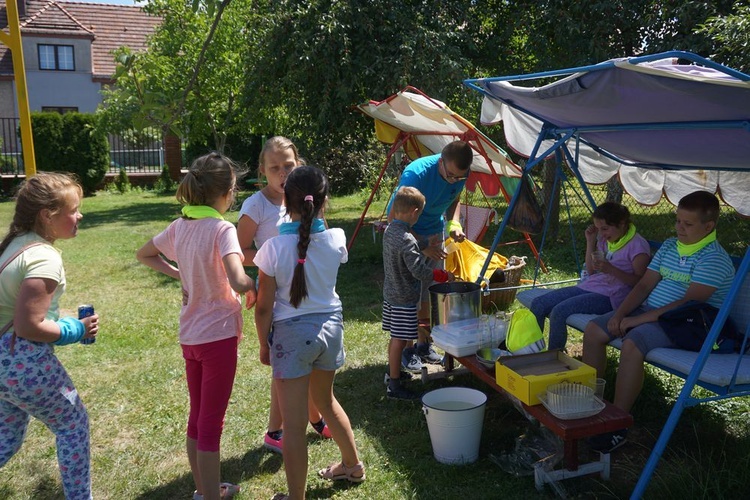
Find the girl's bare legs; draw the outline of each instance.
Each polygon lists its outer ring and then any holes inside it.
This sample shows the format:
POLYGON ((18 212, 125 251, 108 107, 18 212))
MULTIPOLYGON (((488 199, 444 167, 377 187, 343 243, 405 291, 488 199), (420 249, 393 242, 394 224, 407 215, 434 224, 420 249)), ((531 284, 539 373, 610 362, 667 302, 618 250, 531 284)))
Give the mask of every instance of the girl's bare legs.
POLYGON ((275 379, 274 383, 277 387, 277 393, 284 425, 283 452, 284 465, 286 474, 289 500, 303 500, 305 496, 306 481, 308 462, 306 437, 305 433, 307 425, 308 387, 310 375, 293 379, 275 379))
POLYGON ((314 403, 312 395, 312 389, 310 386, 308 394, 308 419, 310 423, 317 423, 323 418, 322 415, 314 403))
POLYGON ((195 484, 196 492, 202 495, 204 500, 218 500, 221 498, 220 493, 220 456, 219 452, 206 452, 197 450, 197 441, 187 437, 186 444, 188 458, 195 484))
POLYGON ((271 386, 270 408, 269 415, 268 432, 273 432, 282 429, 282 417, 278 397, 276 383, 276 379, 272 379, 271 386))
POLYGON ((202 479, 200 473, 200 469, 198 465, 197 450, 197 440, 186 437, 186 449, 191 470, 195 485, 196 492, 199 494, 203 494, 202 479))
POLYGON ((333 394, 333 383, 336 371, 313 370, 310 379, 310 391, 316 406, 323 415, 334 439, 340 450, 343 462, 346 467, 354 467, 359 461, 358 454, 351 425, 348 416, 333 394))
MULTIPOLYGON (((283 421, 279 404, 275 383, 272 379, 271 388, 271 396, 269 416, 268 433, 282 429, 283 425, 283 421)), ((322 415, 315 405, 311 395, 309 395, 308 402, 308 419, 310 423, 318 423, 323 417, 322 415)))

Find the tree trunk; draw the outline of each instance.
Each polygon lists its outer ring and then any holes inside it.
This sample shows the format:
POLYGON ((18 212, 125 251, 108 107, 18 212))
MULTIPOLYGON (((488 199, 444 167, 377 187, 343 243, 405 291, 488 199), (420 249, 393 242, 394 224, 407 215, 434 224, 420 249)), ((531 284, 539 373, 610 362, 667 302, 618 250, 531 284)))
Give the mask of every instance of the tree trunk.
POLYGON ((182 160, 181 141, 179 137, 171 132, 167 132, 163 135, 165 155, 165 162, 168 167, 171 178, 176 181, 180 180, 182 165, 182 160))
POLYGON ((606 201, 621 204, 623 196, 624 191, 622 186, 617 175, 615 175, 606 182, 607 190, 606 201))

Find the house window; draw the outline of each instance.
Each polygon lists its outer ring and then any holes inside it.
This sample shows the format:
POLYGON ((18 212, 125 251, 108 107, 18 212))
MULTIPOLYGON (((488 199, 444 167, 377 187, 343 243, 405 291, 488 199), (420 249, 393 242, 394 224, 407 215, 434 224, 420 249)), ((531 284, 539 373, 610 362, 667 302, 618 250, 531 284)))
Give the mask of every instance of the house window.
POLYGON ((42 109, 43 112, 56 112, 60 114, 64 114, 70 112, 79 112, 77 107, 43 106, 42 109))
POLYGON ((39 64, 40 70, 50 70, 71 71, 75 70, 73 45, 56 45, 38 44, 39 64))

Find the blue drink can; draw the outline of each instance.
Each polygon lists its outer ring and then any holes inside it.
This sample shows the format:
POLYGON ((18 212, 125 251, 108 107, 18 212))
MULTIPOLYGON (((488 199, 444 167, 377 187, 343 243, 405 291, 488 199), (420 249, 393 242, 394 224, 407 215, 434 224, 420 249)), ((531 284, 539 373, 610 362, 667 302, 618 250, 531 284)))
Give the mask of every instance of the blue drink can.
MULTIPOLYGON (((86 305, 78 305, 78 319, 82 319, 91 316, 95 314, 94 305, 84 304, 86 305)), ((86 345, 95 343, 96 339, 95 338, 87 338, 80 341, 81 344, 86 344, 86 345)))

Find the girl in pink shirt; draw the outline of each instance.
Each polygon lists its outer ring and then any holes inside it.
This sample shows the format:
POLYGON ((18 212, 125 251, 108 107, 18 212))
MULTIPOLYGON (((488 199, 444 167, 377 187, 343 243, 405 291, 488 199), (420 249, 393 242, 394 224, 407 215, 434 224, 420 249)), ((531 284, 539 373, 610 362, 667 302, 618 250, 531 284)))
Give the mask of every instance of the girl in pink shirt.
POLYGON ((220 482, 220 440, 224 419, 236 372, 238 342, 242 333, 241 293, 245 293, 247 309, 255 304, 255 282, 243 272, 243 256, 234 225, 221 217, 234 203, 236 177, 232 161, 218 153, 211 153, 195 160, 177 190, 177 198, 183 205, 182 216, 138 250, 137 258, 141 263, 181 281, 183 300, 180 316, 179 338, 185 360, 190 406, 187 429, 187 453, 196 489, 193 500, 213 500, 230 497, 240 490, 238 486, 220 482), (167 259, 178 264, 175 268, 167 259))

